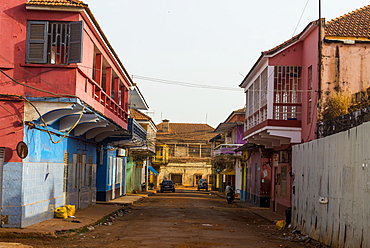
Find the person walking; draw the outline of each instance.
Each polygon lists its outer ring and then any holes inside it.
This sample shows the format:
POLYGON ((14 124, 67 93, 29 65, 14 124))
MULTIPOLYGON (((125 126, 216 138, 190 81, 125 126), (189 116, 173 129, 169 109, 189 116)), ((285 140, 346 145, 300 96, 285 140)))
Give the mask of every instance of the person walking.
POLYGON ((235 193, 234 189, 231 185, 231 182, 228 182, 226 187, 225 190, 227 197, 227 201, 229 204, 233 202, 235 197, 235 193))

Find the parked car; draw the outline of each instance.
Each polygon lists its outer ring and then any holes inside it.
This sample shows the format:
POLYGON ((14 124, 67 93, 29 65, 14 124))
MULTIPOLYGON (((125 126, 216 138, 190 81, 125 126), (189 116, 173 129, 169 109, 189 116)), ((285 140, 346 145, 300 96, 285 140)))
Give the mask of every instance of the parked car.
POLYGON ((206 179, 200 179, 198 182, 198 190, 203 189, 208 190, 208 183, 206 179))
POLYGON ((161 184, 160 182, 160 192, 163 193, 165 191, 170 191, 175 192, 175 186, 172 180, 163 180, 161 184))

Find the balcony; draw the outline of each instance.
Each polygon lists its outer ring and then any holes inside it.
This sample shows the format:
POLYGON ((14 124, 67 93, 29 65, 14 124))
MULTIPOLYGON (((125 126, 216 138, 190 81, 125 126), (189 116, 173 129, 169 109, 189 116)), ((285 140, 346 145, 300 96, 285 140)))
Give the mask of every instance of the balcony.
POLYGON ((156 147, 156 154, 153 158, 153 159, 152 163, 156 165, 163 165, 168 164, 169 160, 169 147, 166 145, 160 145, 156 147))
POLYGON ((127 148, 131 148, 136 147, 140 148, 146 145, 147 139, 146 141, 147 134, 146 130, 134 119, 133 118, 129 118, 128 127, 129 134, 125 136, 125 139, 120 138, 122 139, 116 141, 112 143, 115 146, 127 148))
POLYGON ((301 66, 267 66, 254 81, 250 81, 246 86, 247 103, 244 135, 244 139, 254 143, 264 145, 268 148, 279 147, 288 144, 301 142, 301 106, 302 102, 301 81, 301 66))
POLYGON ((213 153, 213 157, 222 156, 222 155, 233 156, 241 156, 242 152, 241 151, 237 152, 235 152, 235 148, 236 149, 243 145, 244 144, 221 144, 214 149, 213 153))

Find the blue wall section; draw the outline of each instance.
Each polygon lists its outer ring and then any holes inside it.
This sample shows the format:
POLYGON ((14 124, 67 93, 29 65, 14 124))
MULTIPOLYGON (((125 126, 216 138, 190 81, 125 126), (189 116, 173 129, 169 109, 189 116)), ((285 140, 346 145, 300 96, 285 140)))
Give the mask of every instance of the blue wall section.
MULTIPOLYGON (((64 151, 67 150, 67 144, 69 139, 66 138, 57 144, 53 144, 50 140, 48 133, 35 129, 25 129, 25 142, 28 146, 29 150, 29 156, 23 161, 38 162, 44 162, 63 163, 64 151)), ((52 135, 53 140, 56 141, 60 139, 58 136, 52 135)))
POLYGON ((21 222, 22 210, 21 206, 22 198, 21 200, 22 190, 22 174, 23 170, 22 167, 22 163, 4 163, 3 168, 3 178, 2 201, 2 216, 8 216, 8 224, 2 224, 3 227, 21 227, 21 222))
MULTIPOLYGON (((73 204, 73 194, 77 192, 78 188, 72 188, 72 180, 76 171, 69 170, 68 177, 68 184, 65 188, 65 168, 70 167, 73 160, 73 154, 81 154, 91 158, 93 166, 93 184, 80 188, 81 203, 79 208, 86 207, 91 203, 95 203, 95 179, 96 149, 95 145, 88 143, 84 141, 70 138, 65 138, 60 142, 54 145, 50 140, 48 133, 37 129, 26 129, 24 142, 28 145, 29 153, 27 157, 21 163, 4 163, 3 168, 2 215, 8 216, 8 223, 1 225, 4 227, 12 227, 16 228, 28 226, 54 217, 54 208, 66 205, 65 192, 66 189, 71 196, 72 201, 67 204, 73 204), (64 156, 68 153, 68 159, 64 156)), ((59 136, 52 135, 55 141, 59 139, 59 136)))
POLYGON ((125 194, 125 175, 126 157, 120 157, 122 160, 122 181, 113 183, 116 177, 117 173, 120 173, 115 169, 119 166, 113 166, 110 162, 114 163, 114 161, 117 157, 117 151, 114 147, 104 146, 102 148, 102 152, 98 152, 98 160, 96 181, 97 189, 97 200, 102 201, 107 201, 112 199, 112 195, 114 189, 115 193, 115 198, 119 197, 119 192, 118 188, 122 186, 122 194, 125 194))

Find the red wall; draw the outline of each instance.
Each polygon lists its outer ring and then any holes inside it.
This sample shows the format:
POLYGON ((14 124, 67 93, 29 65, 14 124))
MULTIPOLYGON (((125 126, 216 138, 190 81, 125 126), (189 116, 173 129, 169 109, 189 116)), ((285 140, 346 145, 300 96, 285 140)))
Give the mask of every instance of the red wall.
POLYGON ((317 104, 318 94, 316 91, 318 88, 318 50, 318 27, 314 31, 309 34, 303 42, 302 65, 302 87, 303 91, 302 100, 302 132, 301 136, 303 142, 307 142, 312 140, 316 138, 315 131, 316 131, 317 115, 317 104), (312 100, 312 122, 308 123, 308 74, 308 68, 312 65, 312 77, 313 83, 312 100))
POLYGON ((5 147, 5 162, 21 162, 21 160, 18 156, 16 152, 16 147, 18 142, 23 141, 24 132, 23 123, 24 109, 24 105, 23 101, 15 100, 10 100, 0 99, 0 147, 5 147))
MULTIPOLYGON (((36 97, 69 97, 62 95, 64 94, 78 97, 96 110, 114 121, 122 127, 127 129, 127 120, 118 117, 112 108, 99 100, 98 102, 93 96, 93 90, 90 85, 95 82, 92 80, 96 47, 103 56, 108 66, 112 67, 127 89, 130 86, 125 74, 119 66, 101 39, 97 34, 97 31, 84 12, 69 12, 26 10, 26 4, 27 0, 2 0, 0 7, 0 27, 10 27, 2 30, 0 38, 0 69, 4 69, 9 76, 15 79, 20 83, 43 90, 39 91, 21 85, 12 81, 4 75, 0 73, 0 78, 1 82, 7 82, 4 87, 0 87, 0 93, 31 96, 36 97), (84 20, 83 60, 82 63, 67 65, 56 65, 26 64, 26 48, 27 20, 75 21, 84 20), (62 94, 57 96, 46 92, 51 92, 57 94, 62 94)), ((122 108, 127 110, 128 100, 126 97, 123 104, 122 108)))
POLYGON ((269 65, 272 66, 280 65, 281 66, 298 66, 302 64, 302 50, 303 50, 301 41, 298 43, 286 49, 275 56, 269 59, 269 65))

